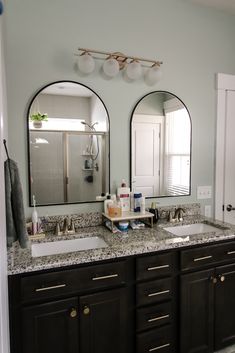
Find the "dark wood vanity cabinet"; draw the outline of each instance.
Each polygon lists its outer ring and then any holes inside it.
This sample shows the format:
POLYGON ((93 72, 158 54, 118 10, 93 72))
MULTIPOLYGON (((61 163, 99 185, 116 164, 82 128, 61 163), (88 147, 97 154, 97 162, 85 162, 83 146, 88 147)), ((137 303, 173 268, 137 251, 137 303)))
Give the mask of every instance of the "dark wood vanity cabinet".
POLYGON ((80 323, 80 352, 85 353, 102 353, 106 352, 119 353, 123 353, 127 352, 127 337, 128 323, 125 288, 119 288, 100 293, 98 293, 80 297, 80 306, 81 310, 80 323))
POLYGON ((235 264, 225 266, 217 267, 215 271, 216 278, 219 278, 215 286, 214 285, 215 291, 215 331, 214 335, 215 339, 215 350, 221 349, 230 345, 235 344, 235 264))
POLYGON ((125 261, 108 263, 62 271, 58 271, 22 276, 11 276, 9 283, 11 327, 11 353, 110 353, 120 353, 133 352, 129 338, 133 319, 131 311, 131 290, 126 283, 128 279, 128 272, 125 261))
POLYGON ((11 343, 11 353, 149 353, 153 352, 166 353, 210 353, 235 343, 235 242, 230 241, 209 245, 160 252, 93 264, 32 273, 9 276, 9 288, 11 343))
POLYGON ((157 254, 136 258, 136 276, 137 280, 136 289, 136 353, 145 353, 154 352, 169 353, 177 352, 176 325, 177 282, 175 272, 177 269, 177 253, 173 252, 157 254))
POLYGON ((127 310, 126 311, 125 289, 120 288, 83 296, 76 298, 71 298, 64 300, 46 303, 23 308, 22 313, 22 317, 23 337, 22 341, 24 353, 49 353, 53 352, 60 353, 100 353, 112 351, 114 353, 126 353, 126 326, 127 320, 126 316, 127 310))
POLYGON ((201 272, 192 273, 181 276, 181 297, 180 295, 181 307, 180 317, 181 325, 181 353, 190 353, 195 352, 206 353, 213 352, 213 345, 214 299, 213 280, 212 282, 213 270, 199 271, 201 272))
MULTIPOLYGON (((183 252, 181 260, 191 256, 189 263, 192 263, 194 267, 202 267, 206 266, 211 268, 181 275, 180 290, 180 304, 181 348, 180 353, 191 353, 195 352, 206 353, 210 353, 228 346, 235 343, 235 264, 220 266, 219 262, 229 260, 228 256, 231 251, 228 250, 231 246, 234 247, 234 243, 221 245, 202 247, 200 254, 200 249, 187 250, 183 252), (219 265, 212 266, 214 262, 219 265), (198 252, 195 258, 195 252, 198 252)), ((182 260, 180 264, 186 264, 182 260)))
POLYGON ((54 301, 22 308, 21 335, 22 333, 22 352, 27 353, 49 353, 53 352, 60 353, 77 353, 79 345, 78 336, 79 329, 78 308, 78 298, 69 298, 69 299, 54 301))

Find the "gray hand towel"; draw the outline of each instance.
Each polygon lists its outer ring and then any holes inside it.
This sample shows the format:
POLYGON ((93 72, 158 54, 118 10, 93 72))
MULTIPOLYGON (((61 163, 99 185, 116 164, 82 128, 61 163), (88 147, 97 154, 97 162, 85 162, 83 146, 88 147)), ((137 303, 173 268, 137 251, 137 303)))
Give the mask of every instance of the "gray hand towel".
POLYGON ((16 162, 10 159, 7 159, 4 164, 5 176, 5 189, 6 211, 6 220, 7 240, 7 244, 10 248, 14 241, 19 240, 20 246, 23 248, 27 247, 28 236, 27 235, 26 224, 23 203, 23 196, 21 184, 19 174, 18 168, 16 162))

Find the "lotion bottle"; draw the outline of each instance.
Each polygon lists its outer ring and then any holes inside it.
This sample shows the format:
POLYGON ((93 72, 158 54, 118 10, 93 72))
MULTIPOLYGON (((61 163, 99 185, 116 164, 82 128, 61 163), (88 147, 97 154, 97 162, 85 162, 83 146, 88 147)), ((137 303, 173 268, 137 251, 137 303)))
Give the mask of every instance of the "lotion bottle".
POLYGON ((107 198, 104 202, 104 213, 107 214, 108 214, 108 208, 110 204, 113 204, 113 200, 112 200, 110 195, 107 195, 107 198))
POLYGON ((38 215, 36 209, 36 202, 34 194, 33 197, 33 205, 32 220, 32 233, 33 235, 37 234, 38 228, 38 215))
POLYGON ((121 185, 122 186, 117 189, 117 196, 119 196, 121 204, 122 211, 130 211, 130 188, 126 186, 126 183, 124 179, 122 179, 121 185))
POLYGON ((140 212, 143 214, 145 214, 145 198, 143 195, 140 202, 140 212))

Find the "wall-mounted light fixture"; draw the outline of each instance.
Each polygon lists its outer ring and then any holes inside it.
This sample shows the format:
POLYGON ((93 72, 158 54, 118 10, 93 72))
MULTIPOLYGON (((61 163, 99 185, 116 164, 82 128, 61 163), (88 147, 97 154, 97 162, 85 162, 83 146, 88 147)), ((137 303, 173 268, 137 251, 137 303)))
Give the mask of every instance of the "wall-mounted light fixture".
POLYGON ((125 73, 128 78, 133 81, 138 79, 142 76, 144 70, 144 78, 147 84, 152 85, 161 79, 162 73, 160 67, 164 62, 160 61, 125 55, 123 53, 115 52, 113 53, 94 50, 92 49, 78 48, 79 53, 77 54, 78 58, 78 67, 81 72, 85 74, 89 74, 93 72, 95 68, 95 59, 105 60, 103 64, 103 71, 105 75, 112 78, 118 75, 119 71, 125 69, 125 73))

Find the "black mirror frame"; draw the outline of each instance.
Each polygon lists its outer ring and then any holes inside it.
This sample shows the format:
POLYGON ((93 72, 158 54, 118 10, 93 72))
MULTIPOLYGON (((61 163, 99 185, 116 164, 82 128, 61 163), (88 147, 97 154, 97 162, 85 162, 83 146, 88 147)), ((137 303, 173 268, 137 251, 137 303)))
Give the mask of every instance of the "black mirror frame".
MULTIPOLYGON (((28 174, 27 172, 28 178, 28 197, 29 207, 33 207, 32 200, 31 202, 31 198, 30 167, 30 140, 28 122, 31 106, 34 100, 37 96, 39 94, 46 88, 52 85, 59 83, 63 83, 67 82, 77 84, 82 86, 90 90, 91 91, 99 98, 103 105, 107 114, 108 124, 108 128, 109 135, 108 139, 109 145, 108 159, 109 159, 108 165, 109 169, 109 179, 108 177, 109 192, 110 194, 110 148, 111 150, 110 141, 110 119, 108 111, 106 106, 104 102, 96 92, 88 86, 79 82, 71 80, 58 80, 60 81, 56 81, 46 84, 48 85, 45 85, 36 92, 30 100, 28 106, 27 111, 26 122, 27 140, 27 144, 28 174)), ((63 203, 43 204, 37 205, 37 207, 50 206, 67 205, 74 204, 95 203, 99 203, 104 201, 99 201, 93 200, 95 201, 87 201, 71 202, 63 203)))
POLYGON ((138 105, 143 99, 151 94, 156 93, 162 93, 169 94, 173 96, 179 100, 184 106, 188 113, 190 121, 190 168, 189 175, 190 173, 189 180, 189 193, 185 195, 160 195, 148 197, 145 198, 148 199, 172 197, 186 197, 191 196, 192 184, 191 186, 192 180, 192 119, 189 111, 184 102, 177 96, 173 93, 168 91, 159 90, 155 90, 157 91, 152 91, 146 94, 139 99, 132 110, 130 122, 130 176, 129 183, 131 191, 132 191, 132 144, 132 122, 134 114, 135 111, 138 105))

